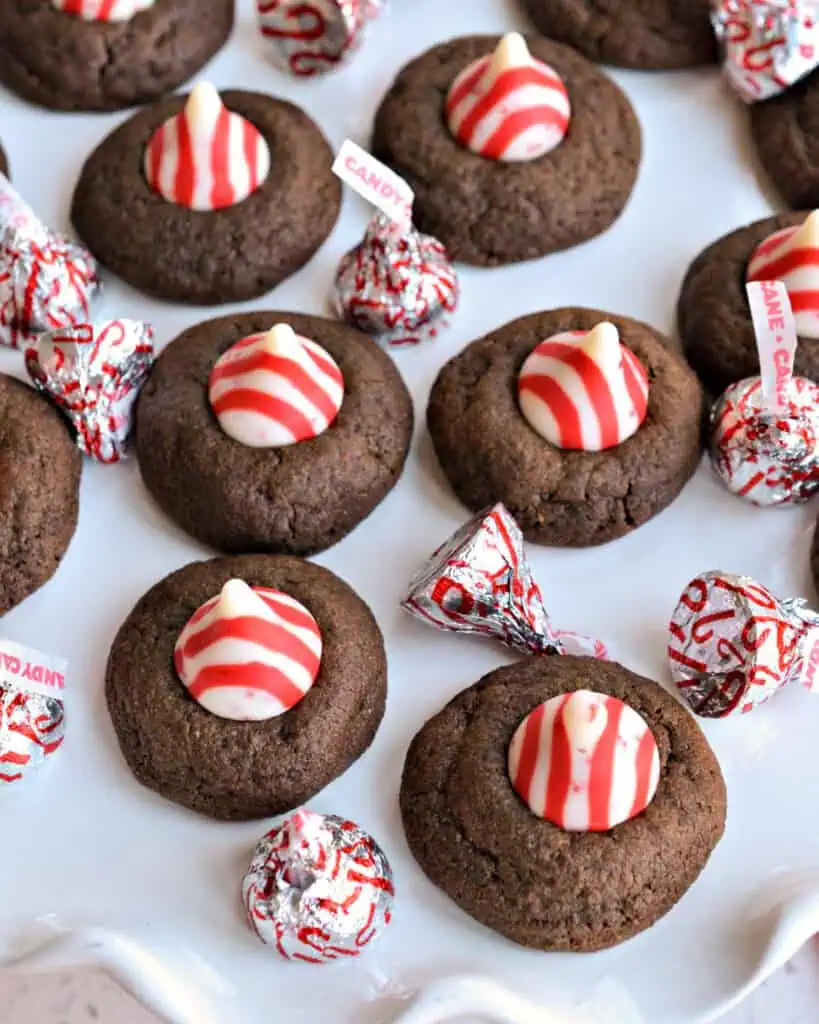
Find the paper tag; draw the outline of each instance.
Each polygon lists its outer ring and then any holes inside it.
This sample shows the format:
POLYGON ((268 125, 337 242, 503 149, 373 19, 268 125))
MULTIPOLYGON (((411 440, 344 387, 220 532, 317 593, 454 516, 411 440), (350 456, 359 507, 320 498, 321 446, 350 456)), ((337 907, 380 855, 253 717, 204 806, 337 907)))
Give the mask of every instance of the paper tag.
POLYGON ((807 634, 803 643, 803 662, 801 680, 804 686, 811 692, 819 692, 819 628, 813 628, 807 634))
POLYGON ((52 698, 63 700, 67 660, 46 654, 5 639, 0 639, 0 687, 5 686, 52 698))
POLYGON ((411 224, 414 193, 407 183, 398 175, 350 140, 346 140, 340 148, 332 169, 338 177, 404 229, 411 224))
POLYGON ((786 411, 797 343, 797 332, 789 297, 784 283, 780 281, 749 282, 746 287, 755 332, 760 364, 763 403, 765 408, 778 414, 786 411))

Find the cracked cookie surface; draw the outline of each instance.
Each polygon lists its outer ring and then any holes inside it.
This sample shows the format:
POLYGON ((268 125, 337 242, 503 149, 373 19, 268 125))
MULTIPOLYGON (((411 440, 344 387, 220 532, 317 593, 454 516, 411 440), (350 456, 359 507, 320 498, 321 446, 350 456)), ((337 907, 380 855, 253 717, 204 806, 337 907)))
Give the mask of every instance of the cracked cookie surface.
POLYGON ((387 669, 382 635, 368 607, 347 584, 327 570, 294 557, 246 556, 193 563, 164 578, 142 597, 119 630, 109 655, 106 677, 107 703, 123 756, 138 781, 168 799, 216 819, 241 820, 272 816, 299 806, 344 772, 371 744, 383 716, 386 694, 387 669), (263 722, 241 722, 222 719, 205 710, 189 693, 173 671, 173 654, 177 636, 191 615, 231 578, 283 591, 304 605, 316 620, 322 635, 323 648, 318 678, 302 700, 284 714, 263 722))
POLYGON ((512 322, 469 345, 442 368, 431 391, 427 412, 428 428, 443 471, 462 503, 475 512, 502 501, 514 516, 528 541, 558 546, 590 546, 619 538, 649 520, 673 501, 698 466, 701 454, 705 396, 697 379, 665 337, 645 323, 595 310, 567 308, 531 315, 512 322), (563 331, 589 330, 605 319, 618 327, 621 341, 637 355, 650 376, 647 418, 637 432, 622 444, 602 452, 558 450, 536 433, 518 407, 516 383, 523 361, 540 342, 563 331))
POLYGON ((260 312, 211 320, 190 328, 164 349, 139 397, 136 415, 136 451, 144 483, 161 508, 189 534, 225 553, 272 551, 307 556, 335 544, 371 513, 395 485, 403 469, 412 436, 413 416, 411 399, 392 359, 370 338, 348 326, 322 318, 275 312, 260 312), (233 343, 247 336, 268 330, 277 323, 288 323, 297 334, 315 341, 334 358, 344 377, 344 399, 336 420, 320 436, 283 448, 257 449, 244 446, 223 433, 207 401, 208 378, 216 361, 233 343))
POLYGON ((819 206, 819 73, 814 71, 779 95, 762 103, 753 104, 750 110, 751 131, 761 163, 781 193, 788 206, 793 209, 810 209, 819 206))
POLYGON ((710 0, 521 0, 521 5, 537 29, 548 37, 570 45, 590 59, 624 67, 640 69, 677 69, 717 63, 718 47, 710 21, 710 0))
POLYGON ((452 259, 470 264, 494 266, 532 259, 579 244, 605 231, 619 217, 634 187, 641 155, 641 130, 632 106, 616 84, 579 54, 558 43, 537 37, 526 38, 533 56, 551 65, 565 82, 573 111, 567 137, 557 148, 538 160, 508 164, 480 157, 460 145, 450 133, 444 115, 445 98, 455 78, 471 62, 493 51, 500 37, 480 36, 463 38, 439 45, 409 63, 397 76, 376 114, 372 143, 374 155, 401 174, 415 191, 414 219, 419 229, 441 240, 452 259))
POLYGON ((0 473, 3 483, 0 493, 0 615, 15 606, 44 584, 55 574, 73 536, 77 524, 82 457, 62 417, 48 401, 30 387, 4 374, 0 374, 0 473))
MULTIPOLYGON (((679 333, 687 358, 706 386, 717 396, 731 384, 759 373, 757 346, 745 288, 747 266, 756 247, 777 230, 801 224, 809 214, 802 212, 782 214, 760 220, 726 235, 710 245, 696 258, 687 271, 678 302, 679 333)), ((819 383, 819 340, 800 337, 795 359, 795 372, 819 383)))
POLYGON ((235 0, 157 0, 153 6, 122 23, 91 21, 55 9, 50 0, 2 0, 0 7, 0 82, 30 101, 57 110, 114 110, 154 100, 173 90, 199 71, 219 50, 232 32, 235 0))
POLYGON ((717 760, 691 714, 659 685, 610 662, 566 656, 539 656, 499 669, 461 693, 421 729, 408 750, 400 791, 401 814, 410 849, 426 875, 469 915, 517 943, 547 951, 595 951, 618 944, 652 925, 679 901, 700 874, 724 830, 727 793, 717 760), (546 700, 581 688, 620 698, 641 715, 650 726, 660 751, 661 774, 656 796, 643 814, 605 833, 569 833, 534 815, 514 792, 507 773, 508 746, 517 727, 530 711, 546 700))
POLYGON ((173 301, 211 305, 246 300, 264 294, 306 264, 334 228, 341 204, 341 182, 332 174, 333 153, 317 125, 296 105, 258 93, 229 89, 221 94, 227 108, 247 118, 263 135, 270 149, 271 167, 266 181, 242 202, 214 211, 199 212, 168 202, 150 187, 143 172, 144 151, 156 128, 182 110, 187 97, 172 97, 137 113, 107 137, 87 159, 73 197, 72 219, 78 234, 102 264, 141 292, 173 301))

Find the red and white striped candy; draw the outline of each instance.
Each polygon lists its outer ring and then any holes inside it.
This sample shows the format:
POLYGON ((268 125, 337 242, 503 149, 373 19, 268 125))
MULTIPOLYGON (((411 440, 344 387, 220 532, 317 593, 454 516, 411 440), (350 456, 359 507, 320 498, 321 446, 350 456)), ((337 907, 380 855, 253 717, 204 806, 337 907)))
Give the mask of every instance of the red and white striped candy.
POLYGON ((800 226, 787 228, 774 233, 759 245, 752 256, 747 269, 747 281, 782 281, 787 290, 796 323, 798 335, 805 338, 819 339, 819 210, 812 212, 800 226))
POLYGON ((61 11, 78 16, 90 21, 121 22, 129 20, 141 11, 148 9, 154 5, 155 0, 52 0, 52 6, 61 11))
POLYGON ((199 83, 191 91, 184 110, 159 127, 146 147, 143 170, 149 183, 166 201, 198 211, 213 211, 237 204, 256 191, 267 178, 270 165, 270 153, 267 143, 256 127, 245 118, 228 110, 213 86, 208 83, 199 83))
POLYGON ((581 690, 551 699, 535 708, 518 727, 509 748, 508 769, 514 789, 535 815, 572 832, 606 831, 642 813, 652 801, 658 787, 660 767, 658 748, 651 730, 639 714, 617 698, 581 690))
POLYGON ((216 363, 209 378, 209 401, 223 431, 235 440, 249 447, 282 447, 313 438, 324 432, 336 418, 343 402, 344 382, 340 369, 330 355, 314 342, 296 335, 288 325, 279 324, 266 334, 253 335, 234 344, 216 363))
POLYGON ((625 346, 620 343, 617 329, 611 323, 600 323, 590 332, 575 331, 558 334, 539 344, 524 362, 518 378, 518 398, 523 415, 535 431, 557 448, 590 451, 601 451, 618 445, 634 434, 645 420, 648 402, 648 374, 638 358, 625 346))
POLYGON ((316 620, 302 604, 280 591, 261 587, 250 587, 240 579, 227 581, 220 593, 200 607, 188 621, 180 633, 175 646, 174 661, 177 674, 194 698, 208 711, 220 717, 240 721, 261 721, 281 715, 301 701, 317 678, 322 654, 322 639, 316 620))
POLYGON ((503 162, 517 162, 538 159, 557 147, 567 135, 571 111, 569 97, 563 82, 551 67, 532 57, 522 36, 514 33, 503 38, 493 54, 473 62, 454 81, 446 100, 446 117, 451 134, 463 145, 478 155, 503 162))

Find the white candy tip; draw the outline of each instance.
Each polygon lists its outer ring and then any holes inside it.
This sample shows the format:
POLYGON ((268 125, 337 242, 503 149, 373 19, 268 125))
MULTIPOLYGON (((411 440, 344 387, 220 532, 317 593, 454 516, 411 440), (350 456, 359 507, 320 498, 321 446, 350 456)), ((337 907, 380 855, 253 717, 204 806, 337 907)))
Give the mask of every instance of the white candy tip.
POLYGON ((798 230, 795 237, 802 239, 809 240, 815 245, 819 240, 819 210, 813 210, 807 217, 798 230))
POLYGON ((234 617, 244 612, 247 607, 249 601, 254 603, 257 598, 252 589, 246 582, 238 578, 234 578, 225 583, 220 593, 218 604, 220 612, 227 617, 234 617))
POLYGON ((608 322, 601 322, 590 331, 582 341, 582 347, 591 358, 600 365, 610 367, 612 371, 620 365, 621 358, 619 333, 616 327, 608 322))
POLYGON ((493 78, 507 69, 525 66, 531 62, 531 56, 524 37, 518 33, 510 33, 503 37, 496 48, 489 66, 489 77, 493 78))
POLYGON ((282 354, 291 352, 298 347, 298 339, 293 329, 289 325, 282 323, 274 326, 269 330, 265 336, 264 343, 264 349, 273 354, 282 354))
POLYGON ((563 714, 564 724, 570 736, 577 740, 581 740, 585 737, 599 737, 605 729, 608 714, 603 697, 590 691, 577 691, 564 707, 563 714))
POLYGON ((193 123, 203 119, 209 121, 217 116, 222 107, 221 97, 216 89, 211 83, 205 81, 195 84, 190 93, 186 105, 186 112, 193 123))

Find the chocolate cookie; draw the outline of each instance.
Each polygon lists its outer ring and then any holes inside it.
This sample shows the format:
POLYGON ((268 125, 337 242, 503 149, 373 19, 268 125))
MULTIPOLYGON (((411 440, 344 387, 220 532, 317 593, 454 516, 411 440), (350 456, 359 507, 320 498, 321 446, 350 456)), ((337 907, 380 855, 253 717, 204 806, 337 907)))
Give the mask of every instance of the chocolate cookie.
MULTIPOLYGON (((806 212, 784 214, 764 219, 726 235, 707 248, 696 258, 685 276, 678 304, 678 320, 681 339, 689 362, 707 387, 715 394, 720 394, 729 384, 759 373, 757 349, 745 287, 747 265, 757 246, 775 231, 800 224, 806 218, 806 212)), ((795 373, 819 382, 819 340, 800 337, 795 362, 795 373)))
POLYGON ((313 554, 338 542, 376 507, 395 485, 404 465, 412 436, 413 416, 411 399, 392 360, 370 338, 343 324, 319 318, 286 313, 263 312, 216 319, 190 328, 163 350, 139 399, 136 416, 136 450, 144 482, 162 509, 186 531, 207 544, 226 552, 269 551, 303 555, 313 554), (336 420, 320 436, 281 448, 253 448, 242 445, 223 432, 208 402, 208 378, 217 358, 239 339, 270 329, 275 323, 287 323, 299 334, 320 344, 336 362, 344 378, 344 400, 336 420))
POLYGON ((270 150, 270 172, 259 188, 240 203, 213 211, 197 211, 169 202, 150 187, 143 172, 144 150, 157 128, 184 108, 185 97, 172 97, 139 112, 108 136, 85 163, 73 198, 72 217, 78 233, 100 262, 134 287, 155 297, 199 304, 216 304, 249 299, 262 295, 306 264, 334 227, 341 206, 341 184, 331 171, 333 153, 315 123, 295 105, 257 93, 230 90, 221 95, 228 109, 245 117, 260 131, 270 150))
POLYGON ((664 509, 675 498, 696 469, 701 456, 704 397, 698 381, 664 337, 645 323, 593 310, 566 308, 527 316, 513 322, 470 344, 442 368, 432 390, 427 411, 428 426, 442 469, 462 503, 475 512, 500 501, 510 510, 529 541, 560 546, 585 546, 603 543, 625 535, 664 509), (636 354, 649 374, 648 416, 634 435, 616 446, 600 452, 560 450, 538 435, 520 412, 515 385, 524 360, 541 341, 568 330, 587 331, 606 319, 619 329, 621 342, 636 354))
POLYGON ((233 28, 234 0, 159 0, 151 7, 122 22, 91 21, 56 9, 51 0, 4 0, 0 7, 0 82, 32 102, 58 110, 115 110, 155 99, 171 91, 198 72, 225 43, 233 28))
POLYGON ((819 98, 819 73, 815 72, 789 88, 779 96, 762 103, 753 104, 750 111, 752 135, 762 164, 790 207, 797 210, 819 206, 819 98))
POLYGON ((0 613, 5 613, 38 589, 54 575, 75 531, 77 522, 82 458, 58 412, 34 390, 16 379, 0 374, 0 474, 4 483, 0 492, 0 613))
POLYGON ((107 703, 124 758, 137 779, 166 798, 214 818, 232 820, 268 817, 301 805, 345 771, 370 746, 383 715, 386 696, 386 660, 381 633, 369 609, 347 584, 325 569, 298 559, 273 556, 246 556, 193 563, 164 578, 141 598, 118 632, 109 655, 106 678, 107 703), (300 602, 316 619, 323 641, 319 673, 314 684, 294 707, 275 718, 254 722, 229 720, 210 713, 191 696, 174 671, 174 645, 189 617, 234 577, 249 584, 277 589, 300 602))
POLYGON ((517 943, 547 951, 595 951, 615 945, 650 927, 680 900, 697 878, 723 833, 726 813, 726 791, 718 763, 693 718, 662 688, 614 663, 564 656, 534 657, 491 673, 455 698, 418 733, 408 752, 401 785, 400 805, 409 847, 426 875, 472 917, 517 943), (582 688, 617 697, 638 712, 652 730, 660 755, 660 780, 655 797, 643 813, 607 832, 567 832, 532 813, 512 788, 507 769, 508 746, 519 724, 539 703, 582 688))
POLYGON ((642 69, 677 69, 715 63, 719 57, 716 38, 709 19, 710 0, 566 0, 521 0, 522 5, 537 29, 545 35, 572 46, 590 59, 624 67, 642 69))
POLYGON ((5 176, 9 177, 9 170, 8 161, 4 150, 3 149, 2 145, 0 145, 0 173, 4 174, 5 176))
POLYGON ((435 47, 411 62, 399 73, 376 114, 372 144, 374 154, 402 175, 415 191, 414 215, 418 228, 440 239, 453 259, 472 264, 493 266, 535 258, 578 244, 606 230, 620 215, 634 186, 641 155, 641 132, 635 113, 621 89, 584 58, 561 44, 537 37, 527 38, 532 55, 554 68, 567 88, 572 111, 566 139, 546 155, 531 161, 505 163, 479 156, 462 146, 449 131, 444 114, 445 101, 455 78, 473 61, 492 52, 499 37, 480 36, 457 39, 435 47))

